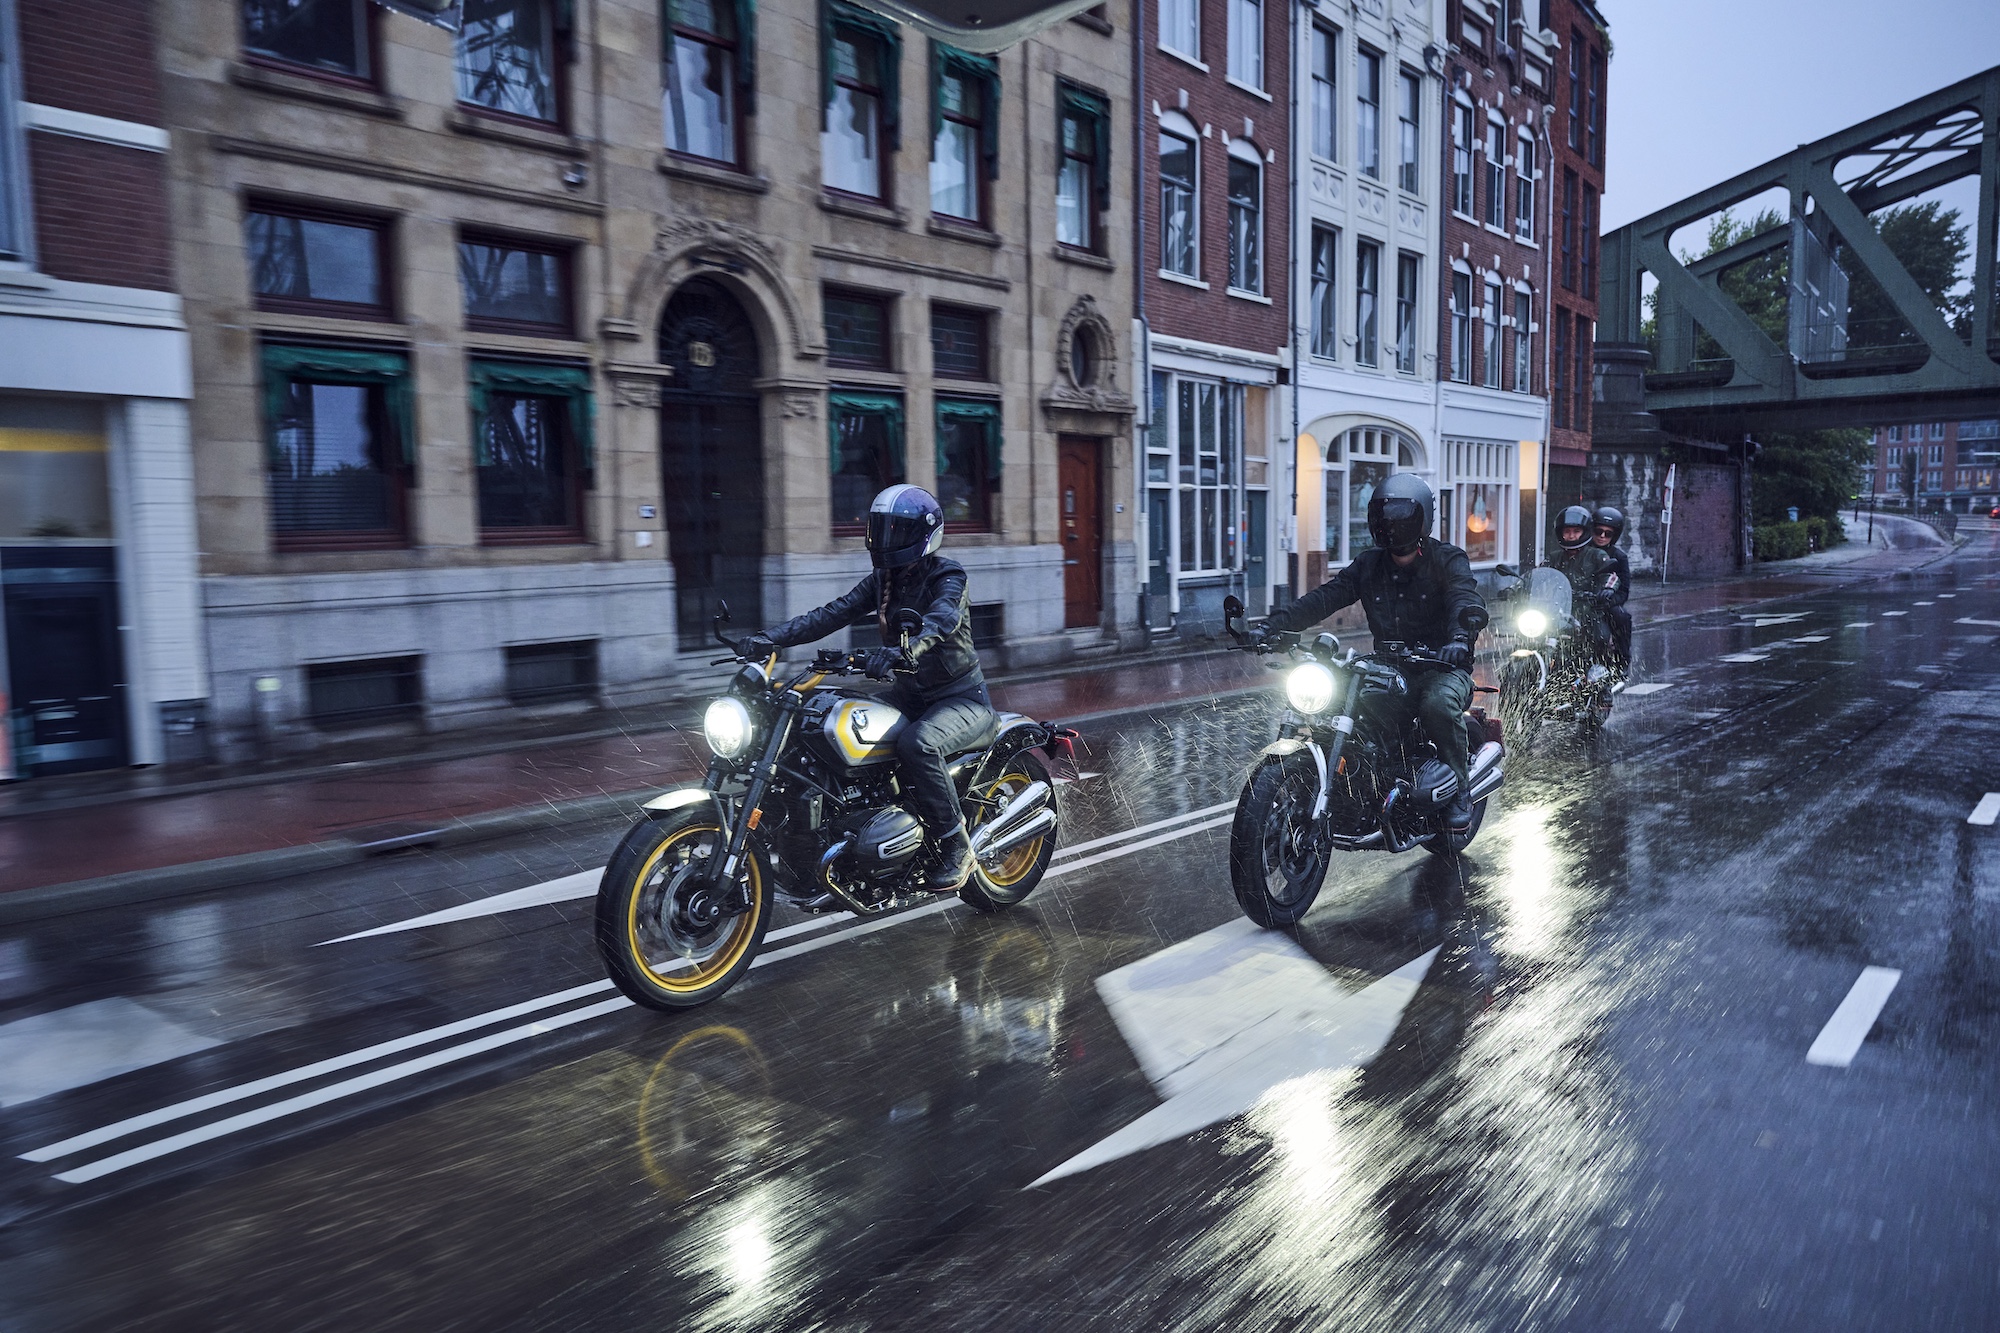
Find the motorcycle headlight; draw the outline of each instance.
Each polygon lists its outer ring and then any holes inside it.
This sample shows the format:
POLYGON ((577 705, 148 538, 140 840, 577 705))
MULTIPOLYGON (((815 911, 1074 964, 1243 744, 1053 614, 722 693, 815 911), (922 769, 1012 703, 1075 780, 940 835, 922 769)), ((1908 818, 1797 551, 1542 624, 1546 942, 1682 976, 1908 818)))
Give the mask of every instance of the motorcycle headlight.
POLYGON ((1286 678, 1286 690, 1289 702, 1298 712, 1311 715, 1325 711, 1332 704, 1335 688, 1334 675, 1328 667, 1317 662, 1306 662, 1293 669, 1286 678))
POLYGON ((1517 617, 1516 628, 1523 635, 1530 638, 1538 638, 1548 630, 1548 618, 1542 611, 1531 608, 1523 611, 1517 617))
POLYGON ((703 728, 705 739, 714 753, 722 759, 735 759, 747 749, 752 738, 753 726, 749 711, 741 701, 732 697, 723 697, 712 701, 705 712, 703 728))

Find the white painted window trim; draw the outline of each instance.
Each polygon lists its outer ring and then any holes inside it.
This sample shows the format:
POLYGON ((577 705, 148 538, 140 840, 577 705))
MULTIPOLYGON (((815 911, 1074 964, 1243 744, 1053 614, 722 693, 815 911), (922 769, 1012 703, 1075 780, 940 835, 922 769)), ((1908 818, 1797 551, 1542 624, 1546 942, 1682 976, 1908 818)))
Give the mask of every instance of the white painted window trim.
POLYGON ((35 103, 23 102, 19 104, 23 128, 153 152, 167 152, 170 144, 169 132, 163 128, 35 103))

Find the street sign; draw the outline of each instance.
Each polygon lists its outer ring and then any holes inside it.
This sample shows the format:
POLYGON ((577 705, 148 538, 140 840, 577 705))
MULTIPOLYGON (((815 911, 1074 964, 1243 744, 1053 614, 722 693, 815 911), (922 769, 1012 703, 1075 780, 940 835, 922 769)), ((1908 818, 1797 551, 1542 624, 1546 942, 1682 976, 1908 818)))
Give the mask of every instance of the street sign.
POLYGON ((1662 525, 1662 547, 1660 567, 1661 582, 1667 581, 1668 559, 1670 548, 1672 515, 1677 477, 1677 464, 1670 464, 1663 488, 1662 525))

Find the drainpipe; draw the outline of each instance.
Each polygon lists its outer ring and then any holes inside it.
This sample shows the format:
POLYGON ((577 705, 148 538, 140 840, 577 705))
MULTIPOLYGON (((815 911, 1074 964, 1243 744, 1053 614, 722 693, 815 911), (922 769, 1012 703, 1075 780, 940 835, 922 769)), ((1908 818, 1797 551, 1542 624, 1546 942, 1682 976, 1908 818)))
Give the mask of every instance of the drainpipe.
POLYGON ((1553 255, 1558 241, 1553 234, 1554 192, 1557 179, 1552 129, 1554 104, 1543 103, 1539 129, 1544 149, 1544 178, 1548 185, 1543 189, 1545 278, 1543 289, 1544 306, 1549 322, 1543 330, 1544 378, 1544 440, 1541 454, 1537 496, 1535 541, 1538 563, 1544 555, 1544 542, 1553 438, 1553 415, 1552 338, 1554 319, 1553 255))
POLYGON ((1149 616, 1151 535, 1146 471, 1153 425, 1150 387, 1150 327, 1147 315, 1144 270, 1145 242, 1145 119, 1147 104, 1145 92, 1144 0, 1133 0, 1131 25, 1134 79, 1133 175, 1134 179, 1133 260, 1135 315, 1139 330, 1139 382, 1133 390, 1137 400, 1134 511, 1136 562, 1139 574, 1138 613, 1141 644, 1150 632, 1149 616))
POLYGON ((1297 206, 1298 186, 1303 174, 1299 128, 1298 68, 1300 17, 1309 12, 1314 0, 1303 0, 1293 10, 1288 35, 1289 74, 1287 83, 1292 92, 1288 131, 1291 165, 1288 183, 1288 343, 1290 350, 1290 430, 1285 452, 1291 481, 1289 523, 1292 534, 1291 564, 1297 572, 1288 571, 1287 585, 1294 600, 1303 592, 1296 581, 1303 576, 1303 563, 1299 549, 1297 514, 1299 496, 1298 441, 1301 428, 1300 409, 1302 370, 1300 328, 1298 223, 1302 216, 1297 206))

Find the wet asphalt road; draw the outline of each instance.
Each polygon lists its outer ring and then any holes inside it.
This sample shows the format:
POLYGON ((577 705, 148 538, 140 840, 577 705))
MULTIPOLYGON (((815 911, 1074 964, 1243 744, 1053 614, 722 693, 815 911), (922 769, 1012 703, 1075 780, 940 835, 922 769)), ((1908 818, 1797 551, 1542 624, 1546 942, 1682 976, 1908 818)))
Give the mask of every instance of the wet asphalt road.
POLYGON ((1920 573, 1641 632, 1637 673, 1596 752, 1551 732, 1509 758, 1509 780, 1462 861, 1363 853, 1338 858, 1317 909, 1292 940, 1243 927, 1226 887, 1226 810, 1268 722, 1261 698, 1177 708, 1089 730, 1091 779, 1068 790, 1059 870, 1026 906, 992 918, 945 906, 866 933, 843 917, 767 945, 768 964, 703 1012, 666 1018, 614 1003, 587 939, 587 893, 621 825, 393 859, 203 900, 75 917, 0 938, 0 1329, 1026 1329, 1975 1329, 2000 1323, 2000 827, 1967 823, 1984 792, 2000 789, 2000 540, 1990 533, 1920 573), (1254 1042, 1215 1035, 1272 993, 1288 1005, 1254 1042), (1160 1065, 1175 1042, 1222 1071, 1191 1091, 1160 1065), (473 903, 459 919, 341 938, 473 903), (1032 1185, 1093 1150, 1100 1163, 1032 1185))

